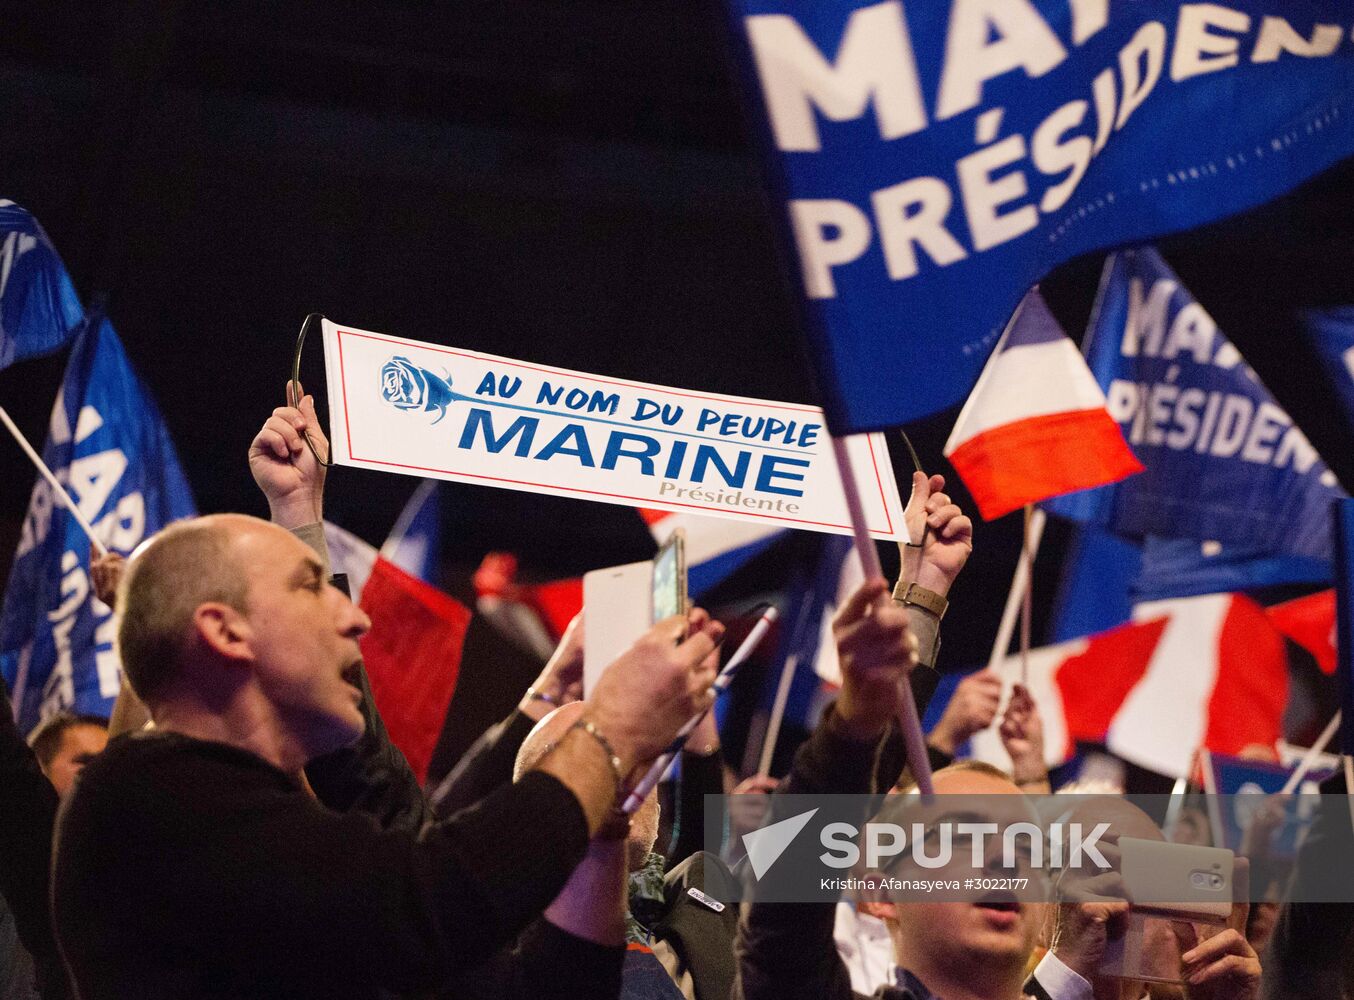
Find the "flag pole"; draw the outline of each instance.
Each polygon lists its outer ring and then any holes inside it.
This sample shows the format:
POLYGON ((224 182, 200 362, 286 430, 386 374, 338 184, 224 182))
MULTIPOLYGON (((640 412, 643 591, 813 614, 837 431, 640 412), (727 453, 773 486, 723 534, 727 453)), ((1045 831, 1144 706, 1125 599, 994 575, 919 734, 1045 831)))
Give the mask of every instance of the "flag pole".
POLYGON ((65 489, 12 420, 4 407, 0 405, 0 419, 25 453, 84 532, 100 557, 107 555, 108 549, 96 535, 94 530, 65 489))
POLYGON ((1343 713, 1338 709, 1314 744, 1308 749, 1279 793, 1285 796, 1294 792, 1315 764, 1319 756, 1323 753, 1338 731, 1343 713))
POLYGON ((996 668, 1009 647, 1018 613, 1024 602, 1025 593, 1028 587, 1032 562, 1037 556, 1047 516, 1041 508, 1035 508, 1030 518, 1027 544, 1023 546, 1014 575, 988 665, 989 670, 996 668))
MULTIPOLYGON (((831 436, 833 448, 851 520, 856 551, 861 563, 866 581, 880 578, 883 574, 874 541, 868 529, 845 438, 831 436)), ((932 777, 926 745, 910 683, 905 678, 900 684, 898 721, 906 745, 908 764, 920 792, 925 795, 932 794, 932 777)))
POLYGON ((787 656, 783 665, 767 726, 758 765, 757 774, 769 775, 771 768, 781 726, 788 701, 788 695, 799 664, 799 655, 792 652, 787 656))
POLYGON ((1021 556, 1027 566, 1027 577, 1022 596, 1020 620, 1020 672, 1022 686, 1028 687, 1028 665, 1032 609, 1032 594, 1033 584, 1032 579, 1033 557, 1030 553, 1030 534, 1033 515, 1033 504, 1027 503, 1024 508, 1021 556))

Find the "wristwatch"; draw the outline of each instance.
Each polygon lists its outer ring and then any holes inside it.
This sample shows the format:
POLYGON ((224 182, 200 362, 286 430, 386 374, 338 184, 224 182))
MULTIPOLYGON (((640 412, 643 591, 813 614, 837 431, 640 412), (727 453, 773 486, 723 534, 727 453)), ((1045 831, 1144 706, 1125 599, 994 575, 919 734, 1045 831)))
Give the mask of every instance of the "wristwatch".
POLYGON ((894 589, 893 594, 894 600, 905 605, 911 605, 919 607, 933 614, 938 620, 942 618, 948 606, 948 600, 940 594, 919 585, 915 582, 904 583, 900 578, 894 589))

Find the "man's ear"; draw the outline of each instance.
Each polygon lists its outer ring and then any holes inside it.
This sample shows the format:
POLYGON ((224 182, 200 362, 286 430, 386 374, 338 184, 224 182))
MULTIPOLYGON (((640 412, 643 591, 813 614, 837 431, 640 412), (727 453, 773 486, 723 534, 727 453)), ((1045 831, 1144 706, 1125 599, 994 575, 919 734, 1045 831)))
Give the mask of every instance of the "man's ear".
POLYGON ((874 900, 860 899, 857 907, 859 911, 882 920, 896 920, 896 903, 882 900, 874 900))
POLYGON ((193 619, 198 639, 209 649, 225 659, 244 661, 253 660, 252 631, 248 621, 242 613, 227 604, 216 602, 205 602, 195 609, 193 619))
POLYGON ((857 911, 874 917, 887 920, 896 919, 896 907, 886 888, 886 876, 879 872, 872 871, 866 874, 866 881, 874 883, 875 888, 864 888, 857 891, 857 911))

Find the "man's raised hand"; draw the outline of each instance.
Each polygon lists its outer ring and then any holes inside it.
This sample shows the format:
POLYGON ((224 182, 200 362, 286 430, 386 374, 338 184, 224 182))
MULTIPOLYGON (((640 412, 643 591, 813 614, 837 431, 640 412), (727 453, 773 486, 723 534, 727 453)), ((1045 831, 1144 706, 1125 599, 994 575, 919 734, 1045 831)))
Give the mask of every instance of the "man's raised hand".
POLYGON ((888 585, 882 578, 863 583, 839 610, 833 622, 833 632, 842 671, 842 689, 836 704, 837 725, 848 738, 864 742, 878 738, 900 708, 901 686, 918 659, 917 640, 908 628, 908 613, 903 607, 882 599, 888 591, 888 585))
POLYGON ((1047 781, 1048 773, 1044 758, 1044 742, 1042 718, 1031 694, 1025 686, 1016 683, 1002 718, 999 732, 1003 745, 1012 761, 1012 781, 1021 786, 1047 781))
POLYGON ((709 708, 714 699, 711 687, 717 672, 717 658, 712 656, 724 634, 724 626, 701 614, 690 617, 683 615, 673 616, 655 625, 629 649, 603 671, 588 701, 588 716, 611 743, 626 773, 659 757, 689 718, 709 708))
POLYGON ((914 472, 911 493, 905 513, 905 522, 912 540, 919 543, 925 534, 925 542, 919 554, 913 548, 903 547, 903 579, 945 596, 972 552, 972 522, 944 491, 945 479, 940 475, 927 476, 921 472, 914 472))
MULTIPOLYGON (((316 416, 313 396, 302 395, 297 406, 289 405, 276 408, 251 442, 248 456, 251 473, 268 502, 272 521, 285 528, 292 529, 322 520, 325 468, 317 462, 303 436, 308 433, 317 450, 327 458, 329 445, 316 416)), ((288 382, 288 399, 293 399, 292 384, 288 382)))
POLYGON ((960 681, 941 718, 930 735, 929 743, 946 754, 954 757, 958 748, 974 735, 992 724, 999 710, 1002 691, 1002 681, 995 671, 983 670, 969 675, 960 681))

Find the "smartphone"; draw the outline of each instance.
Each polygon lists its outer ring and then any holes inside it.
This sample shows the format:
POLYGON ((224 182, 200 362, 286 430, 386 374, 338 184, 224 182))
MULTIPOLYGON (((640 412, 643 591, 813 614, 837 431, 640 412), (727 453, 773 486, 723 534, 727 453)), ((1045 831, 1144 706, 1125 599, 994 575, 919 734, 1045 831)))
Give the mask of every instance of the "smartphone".
POLYGON ((589 696, 597 679, 606 667, 624 652, 647 631, 651 622, 651 588, 653 563, 648 560, 591 571, 584 575, 583 586, 585 618, 584 639, 584 697, 589 696))
POLYGON ((1124 884, 1135 908, 1201 920, 1225 920, 1232 912, 1234 854, 1227 849, 1124 837, 1118 841, 1124 884))
POLYGON ((1127 891, 1132 900, 1125 932, 1120 938, 1108 940, 1097 971, 1102 976, 1147 982, 1178 983, 1183 979, 1174 925, 1181 922, 1218 928, 1222 927, 1232 910, 1234 866, 1234 854, 1226 849, 1124 837, 1117 842, 1121 855, 1120 868, 1127 891))
POLYGON ((651 590, 651 621, 655 623, 678 614, 685 614, 687 606, 687 570, 684 551, 685 537, 683 529, 676 529, 654 557, 651 590))

